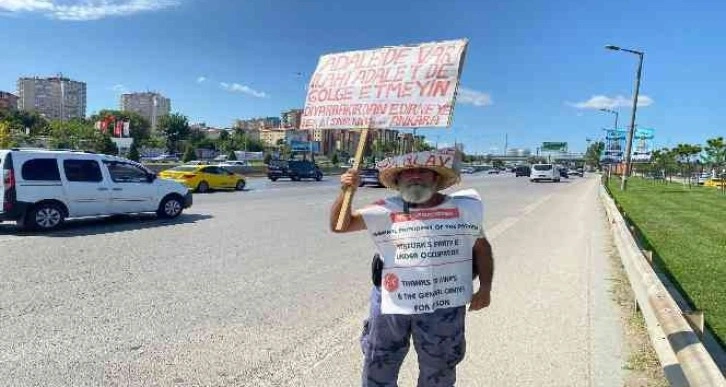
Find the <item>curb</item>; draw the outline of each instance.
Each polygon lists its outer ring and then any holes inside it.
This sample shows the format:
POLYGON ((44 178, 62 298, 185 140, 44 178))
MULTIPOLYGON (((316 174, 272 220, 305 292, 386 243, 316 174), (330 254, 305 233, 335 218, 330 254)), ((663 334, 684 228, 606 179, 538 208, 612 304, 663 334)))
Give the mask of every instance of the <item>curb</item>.
POLYGON ((639 307, 643 314, 650 338, 669 383, 673 386, 709 386, 726 387, 726 380, 713 359, 704 346, 698 335, 689 324, 680 308, 658 276, 630 232, 627 224, 606 189, 601 182, 600 187, 600 197, 605 208, 613 237, 639 307))

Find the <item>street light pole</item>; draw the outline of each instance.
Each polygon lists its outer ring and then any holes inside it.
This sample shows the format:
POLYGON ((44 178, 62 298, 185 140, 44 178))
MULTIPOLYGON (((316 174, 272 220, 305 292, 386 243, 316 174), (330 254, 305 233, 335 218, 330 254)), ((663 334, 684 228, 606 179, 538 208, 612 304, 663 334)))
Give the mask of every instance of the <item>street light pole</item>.
POLYGON ((632 146, 635 129, 635 123, 640 83, 641 81, 644 52, 622 48, 615 46, 609 45, 604 48, 612 50, 623 51, 637 55, 639 58, 635 84, 635 89, 631 114, 631 118, 626 149, 626 161, 625 170, 622 177, 621 184, 621 190, 625 192, 627 185, 627 180, 631 172, 631 160, 632 146))
POLYGON ((614 129, 616 129, 617 131, 618 126, 618 122, 619 112, 617 111, 612 110, 604 108, 603 109, 599 109, 600 111, 610 113, 614 115, 615 116, 614 129))

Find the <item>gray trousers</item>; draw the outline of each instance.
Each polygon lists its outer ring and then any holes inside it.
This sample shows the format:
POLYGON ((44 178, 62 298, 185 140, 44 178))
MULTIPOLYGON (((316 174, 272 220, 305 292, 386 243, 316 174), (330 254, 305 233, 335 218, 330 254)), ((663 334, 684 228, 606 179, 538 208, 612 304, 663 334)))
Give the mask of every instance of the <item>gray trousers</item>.
POLYGON ((455 366, 463 360, 465 353, 465 306, 437 310, 432 313, 416 315, 381 315, 381 294, 379 289, 375 287, 371 290, 369 319, 365 320, 361 342, 364 359, 362 387, 396 387, 400 368, 410 346, 410 340, 412 336, 418 358, 419 368, 418 387, 450 387, 455 385, 456 377, 455 366))

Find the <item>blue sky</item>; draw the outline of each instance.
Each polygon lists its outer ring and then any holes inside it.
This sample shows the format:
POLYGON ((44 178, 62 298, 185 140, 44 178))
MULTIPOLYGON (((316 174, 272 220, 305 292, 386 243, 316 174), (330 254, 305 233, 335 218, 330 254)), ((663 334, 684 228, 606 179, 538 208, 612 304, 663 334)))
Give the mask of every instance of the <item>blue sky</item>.
POLYGON ((116 108, 121 91, 156 90, 171 98, 173 110, 215 126, 229 126, 235 118, 273 115, 304 104, 305 86, 321 54, 383 46, 468 37, 470 42, 460 84, 468 93, 457 104, 452 128, 420 131, 439 143, 465 142, 468 153, 502 150, 506 133, 510 147, 528 147, 534 150, 542 141, 568 141, 572 150, 584 150, 586 138, 600 138, 603 127, 612 125, 613 117, 596 109, 603 106, 619 110, 621 126, 628 124, 637 56, 603 49, 605 43, 646 51, 641 92, 643 106, 638 109, 638 124, 655 129, 657 146, 671 146, 681 142, 703 143, 706 138, 725 134, 726 122, 721 96, 726 88, 726 53, 724 49, 726 1, 691 2, 672 0, 649 1, 479 0, 353 1, 249 0, 0 0, 0 23, 4 37, 0 41, 0 90, 14 91, 18 76, 62 74, 88 83, 88 115, 103 108, 116 108))

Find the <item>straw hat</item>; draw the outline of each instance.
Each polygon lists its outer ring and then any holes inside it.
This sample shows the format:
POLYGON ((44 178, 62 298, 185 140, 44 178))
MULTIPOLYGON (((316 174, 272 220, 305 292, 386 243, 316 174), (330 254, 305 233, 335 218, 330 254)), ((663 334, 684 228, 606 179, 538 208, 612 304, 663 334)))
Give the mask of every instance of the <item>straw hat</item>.
POLYGON ((388 188, 393 189, 398 189, 397 182, 397 178, 399 173, 405 170, 412 169, 425 169, 433 171, 439 176, 437 190, 440 191, 450 187, 458 183, 460 179, 459 171, 460 167, 459 153, 454 150, 441 150, 439 151, 429 151, 412 153, 388 158, 377 163, 377 167, 379 171, 379 179, 381 183, 388 188))

